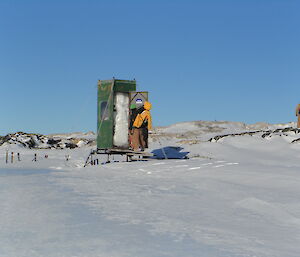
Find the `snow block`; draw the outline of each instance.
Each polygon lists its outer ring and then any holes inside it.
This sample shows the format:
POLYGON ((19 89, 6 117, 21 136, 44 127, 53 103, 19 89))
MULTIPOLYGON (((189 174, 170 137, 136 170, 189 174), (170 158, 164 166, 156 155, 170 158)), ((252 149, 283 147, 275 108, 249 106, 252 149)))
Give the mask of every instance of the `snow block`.
POLYGON ((157 159, 186 159, 188 158, 187 154, 190 152, 180 152, 185 148, 180 147, 169 146, 154 150, 150 153, 153 153, 153 157, 150 158, 157 159))
POLYGON ((117 92, 115 95, 115 106, 116 110, 115 115, 115 120, 114 122, 115 126, 114 131, 113 142, 114 146, 125 148, 129 147, 128 146, 128 128, 129 124, 128 123, 129 111, 128 107, 129 105, 129 97, 128 93, 117 92))

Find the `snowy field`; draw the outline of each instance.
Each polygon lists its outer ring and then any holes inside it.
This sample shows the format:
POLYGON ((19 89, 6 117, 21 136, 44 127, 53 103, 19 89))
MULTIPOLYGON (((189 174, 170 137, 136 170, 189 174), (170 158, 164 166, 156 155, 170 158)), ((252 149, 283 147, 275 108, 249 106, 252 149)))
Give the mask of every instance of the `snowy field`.
POLYGON ((169 127, 156 129, 150 140, 151 149, 156 149, 168 145, 181 147, 190 152, 188 160, 158 160, 140 161, 127 163, 118 158, 113 162, 105 165, 82 167, 93 145, 74 149, 52 150, 31 150, 15 145, 7 145, 0 147, 0 256, 15 257, 128 257, 229 257, 300 257, 300 143, 290 143, 295 139, 300 138, 300 134, 292 132, 275 132, 263 138, 263 132, 254 135, 234 136, 225 137, 217 142, 207 142, 211 137, 228 133, 274 129, 295 126, 295 124, 270 125, 266 124, 247 125, 240 123, 189 122, 176 124, 169 127), (20 153, 21 161, 5 163, 6 150, 20 153), (36 152, 38 161, 32 161, 36 152), (66 155, 70 155, 70 160, 66 161, 66 155))

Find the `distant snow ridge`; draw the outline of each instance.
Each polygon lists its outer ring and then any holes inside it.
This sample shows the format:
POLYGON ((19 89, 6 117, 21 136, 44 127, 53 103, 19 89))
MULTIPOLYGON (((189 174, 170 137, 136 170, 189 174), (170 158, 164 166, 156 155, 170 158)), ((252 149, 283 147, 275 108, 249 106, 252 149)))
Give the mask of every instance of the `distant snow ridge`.
MULTIPOLYGON (((217 142, 225 138, 245 136, 250 136, 262 138, 269 140, 275 137, 283 137, 288 143, 300 143, 300 130, 296 128, 296 123, 293 122, 280 124, 270 124, 262 122, 253 124, 246 124, 241 122, 219 121, 193 121, 178 123, 165 127, 157 127, 149 134, 149 140, 151 147, 157 147, 161 148, 168 145, 179 146, 193 145, 196 146, 205 142, 217 142)), ((47 135, 19 132, 13 134, 9 134, 5 136, 0 137, 0 147, 1 147, 13 144, 22 147, 33 149, 54 149, 75 148, 87 146, 95 146, 96 134, 93 132, 81 133, 83 132, 65 133, 47 135)))
POLYGON ((252 124, 248 124, 240 122, 222 121, 191 121, 189 122, 184 122, 178 123, 165 127, 157 127, 155 131, 159 133, 170 134, 177 134, 191 132, 195 132, 199 134, 202 133, 217 133, 223 131, 229 132, 236 131, 243 132, 241 131, 260 130, 274 130, 280 128, 285 128, 294 127, 297 125, 293 122, 281 124, 271 124, 263 122, 259 122, 252 124))
POLYGON ((263 138, 267 139, 275 136, 276 137, 286 137, 289 139, 290 143, 293 143, 300 142, 300 136, 299 138, 300 129, 291 127, 286 127, 284 128, 278 128, 274 130, 260 130, 245 132, 237 133, 233 133, 215 136, 209 139, 208 141, 212 142, 216 142, 224 138, 228 137, 232 137, 250 135, 250 136, 257 135, 263 138))
POLYGON ((93 144, 95 140, 89 139, 76 137, 58 136, 47 136, 39 134, 35 134, 20 132, 18 132, 13 134, 9 134, 0 138, 0 146, 6 146, 12 144, 18 145, 21 147, 39 149, 60 149, 69 148, 71 149, 84 146, 93 144))
POLYGON ((150 142, 159 143, 163 140, 168 141, 167 144, 170 145, 170 141, 174 142, 179 145, 196 145, 207 141, 216 142, 223 138, 231 136, 231 137, 238 136, 256 136, 258 137, 266 133, 271 133, 269 136, 265 135, 266 140, 267 139, 273 136, 277 136, 290 134, 290 137, 285 137, 286 141, 292 142, 294 140, 298 139, 298 133, 293 130, 296 126, 295 122, 284 123, 280 124, 271 124, 263 122, 259 122, 252 124, 248 124, 240 122, 222 121, 192 121, 188 122, 177 123, 166 127, 156 127, 152 132, 150 136, 150 142))

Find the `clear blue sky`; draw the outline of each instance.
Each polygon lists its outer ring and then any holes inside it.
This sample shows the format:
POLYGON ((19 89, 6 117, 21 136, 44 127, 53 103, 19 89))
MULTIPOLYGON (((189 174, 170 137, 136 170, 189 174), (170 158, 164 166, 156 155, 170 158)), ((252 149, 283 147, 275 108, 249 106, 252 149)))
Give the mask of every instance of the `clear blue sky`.
POLYGON ((28 0, 24 1, 0 0, 0 84, 1 92, 0 109, 1 115, 0 134, 18 131, 46 133, 96 130, 96 85, 98 79, 109 79, 113 77, 121 79, 137 79, 138 89, 150 91, 150 99, 153 104, 153 114, 154 125, 166 125, 182 121, 203 120, 226 120, 250 123, 262 121, 273 123, 295 121, 294 110, 300 99, 299 79, 300 47, 300 1, 288 0, 184 0, 118 1, 60 0, 38 1, 28 0))

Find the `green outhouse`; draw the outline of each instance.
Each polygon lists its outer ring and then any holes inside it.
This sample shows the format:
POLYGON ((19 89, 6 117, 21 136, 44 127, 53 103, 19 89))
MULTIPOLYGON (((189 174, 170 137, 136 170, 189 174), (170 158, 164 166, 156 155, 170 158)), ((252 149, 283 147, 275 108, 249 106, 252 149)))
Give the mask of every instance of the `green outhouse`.
POLYGON ((110 80, 98 80, 98 98, 97 105, 98 103, 97 124, 97 150, 116 149, 129 149, 128 131, 129 125, 129 120, 130 106, 133 102, 138 104, 148 100, 148 92, 136 92, 136 80, 125 80, 114 79, 110 80))

